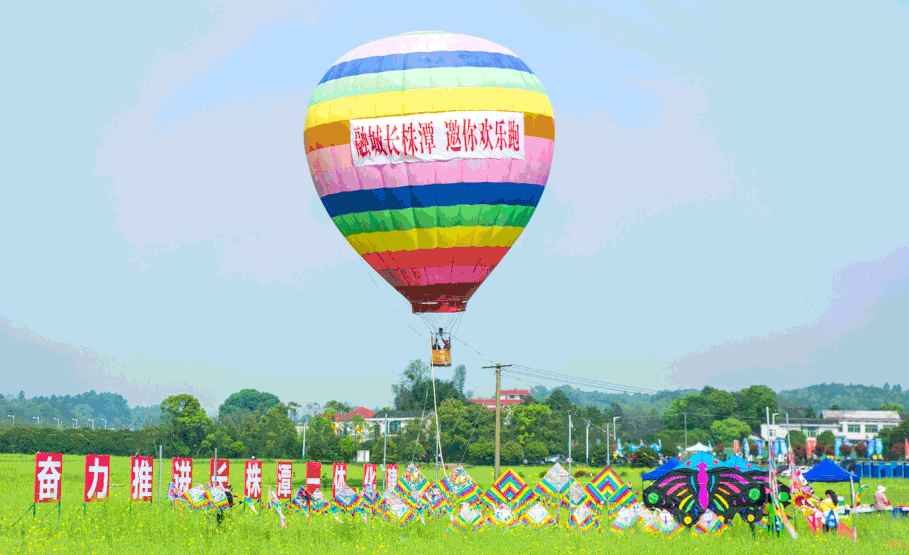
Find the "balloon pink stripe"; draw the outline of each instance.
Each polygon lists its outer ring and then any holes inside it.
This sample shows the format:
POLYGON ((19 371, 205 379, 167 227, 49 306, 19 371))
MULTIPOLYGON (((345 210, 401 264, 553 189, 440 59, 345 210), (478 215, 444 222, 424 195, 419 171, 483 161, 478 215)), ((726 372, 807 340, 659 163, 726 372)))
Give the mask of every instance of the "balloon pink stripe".
POLYGON ((349 145, 342 145, 324 148, 308 153, 307 158, 319 197, 340 192, 429 184, 471 182, 507 182, 545 185, 551 168, 554 146, 553 141, 534 137, 525 137, 526 160, 505 160, 493 159, 459 160, 402 164, 390 164, 353 167, 349 145))
POLYGON ((505 54, 515 56, 513 52, 502 46, 483 39, 466 35, 448 34, 425 34, 421 35, 413 35, 390 37, 371 42, 352 50, 339 59, 335 64, 362 58, 416 52, 451 51, 462 50, 505 54))

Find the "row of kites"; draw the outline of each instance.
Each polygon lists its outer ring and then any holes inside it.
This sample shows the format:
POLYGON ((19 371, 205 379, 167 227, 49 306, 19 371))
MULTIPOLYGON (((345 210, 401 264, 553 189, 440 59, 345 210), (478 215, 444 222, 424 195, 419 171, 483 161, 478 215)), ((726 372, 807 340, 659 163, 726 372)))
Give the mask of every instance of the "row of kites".
MULTIPOLYGON (((381 494, 373 481, 358 490, 343 484, 333 488, 333 499, 326 498, 321 490, 300 486, 290 500, 282 501, 271 487, 257 507, 276 512, 283 527, 287 525, 286 514, 328 515, 341 522, 344 517, 361 517, 365 523, 371 516, 399 526, 442 518, 449 520, 449 530, 467 533, 490 527, 505 529, 520 525, 538 529, 563 526, 580 531, 608 529, 617 532, 638 528, 668 536, 688 528, 697 533, 721 533, 733 525, 737 515, 753 529, 787 528, 795 535, 784 509, 794 500, 790 487, 769 478, 769 474, 742 460, 743 466, 723 466, 717 459, 707 460, 701 453, 667 473, 638 495, 609 468, 604 469, 588 484, 582 484, 556 463, 534 487, 528 484, 510 468, 485 491, 481 491, 463 467, 456 468, 433 485, 425 478, 416 465, 410 463, 401 480, 381 494)), ((220 511, 228 507, 227 495, 216 485, 196 485, 181 495, 172 483, 168 499, 199 511, 220 511)), ((806 482, 798 488, 798 505, 812 522, 818 503, 806 482)), ((246 496, 243 502, 256 512, 256 500, 246 496)))

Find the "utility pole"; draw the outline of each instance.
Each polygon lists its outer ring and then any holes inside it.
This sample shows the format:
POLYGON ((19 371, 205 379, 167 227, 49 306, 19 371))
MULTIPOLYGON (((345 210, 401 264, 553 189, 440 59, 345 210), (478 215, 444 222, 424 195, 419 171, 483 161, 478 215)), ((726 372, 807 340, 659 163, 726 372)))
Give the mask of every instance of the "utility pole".
POLYGON ((94 430, 95 426, 95 419, 88 419, 91 423, 92 424, 92 428, 90 429, 94 430))
POLYGON ((301 462, 305 462, 306 444, 306 432, 308 425, 304 423, 303 428, 302 449, 301 458, 301 462))
POLYGON ((591 420, 587 420, 585 428, 585 446, 586 444, 585 453, 585 463, 589 468, 589 429, 591 424, 591 420))
POLYGON ((383 448, 383 463, 382 467, 383 473, 383 495, 387 488, 387 483, 386 485, 387 477, 386 461, 387 447, 388 425, 388 414, 386 410, 385 417, 384 435, 383 448))
POLYGON ((569 475, 571 474, 572 464, 572 418, 569 412, 568 419, 568 469, 569 475))
POLYGON ((612 420, 613 420, 613 437, 616 448, 618 448, 617 433, 617 420, 621 418, 621 416, 614 416, 612 420))
POLYGON ((39 428, 40 426, 40 416, 35 416, 37 417, 31 417, 35 420, 37 420, 37 424, 39 428))
POLYGON ((104 429, 106 430, 107 428, 106 419, 100 419, 103 421, 104 425, 104 429))
POLYGON ((685 439, 685 446, 686 452, 688 447, 687 428, 687 412, 684 413, 684 419, 685 439))
POLYGON ((495 400, 495 437, 494 460, 494 480, 498 480, 500 473, 500 456, 501 448, 500 444, 501 422, 501 368, 513 366, 510 364, 496 364, 493 366, 484 366, 483 369, 488 369, 495 368, 496 375, 495 400))
POLYGON ((607 458, 607 467, 611 466, 611 450, 609 438, 609 425, 607 422, 606 427, 606 434, 607 458))

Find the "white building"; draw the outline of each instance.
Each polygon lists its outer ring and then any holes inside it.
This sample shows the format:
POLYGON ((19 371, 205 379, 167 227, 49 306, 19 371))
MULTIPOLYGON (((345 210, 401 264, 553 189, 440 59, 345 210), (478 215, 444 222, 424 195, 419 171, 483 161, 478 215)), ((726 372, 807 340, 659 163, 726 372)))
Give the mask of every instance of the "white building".
MULTIPOLYGON (((527 390, 500 390, 500 405, 503 409, 508 406, 522 404, 526 398, 531 397, 531 392, 527 390)), ((488 399, 482 398, 477 398, 473 399, 466 399, 467 402, 482 405, 493 411, 495 410, 496 401, 495 398, 488 399)))
MULTIPOLYGON (((901 422, 900 415, 895 411, 838 411, 828 410, 822 412, 822 419, 790 419, 788 430, 799 431, 809 438, 815 438, 825 431, 830 431, 835 437, 851 441, 862 441, 872 439, 885 427, 897 427, 901 422)), ((775 423, 771 425, 762 424, 760 434, 764 440, 783 439, 787 436, 787 426, 785 420, 781 421, 778 415, 775 423)))
POLYGON ((434 411, 428 411, 410 410, 406 411, 384 410, 376 412, 372 417, 365 419, 371 430, 373 425, 378 425, 378 430, 380 435, 396 435, 405 429, 407 423, 413 420, 423 420, 424 426, 428 427, 431 420, 434 416, 434 411))

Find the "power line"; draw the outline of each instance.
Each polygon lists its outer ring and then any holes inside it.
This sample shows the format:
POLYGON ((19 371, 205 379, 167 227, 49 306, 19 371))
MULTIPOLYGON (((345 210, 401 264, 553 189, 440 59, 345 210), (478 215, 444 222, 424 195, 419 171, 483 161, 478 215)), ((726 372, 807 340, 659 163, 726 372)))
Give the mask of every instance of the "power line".
POLYGON ((562 382, 562 383, 626 393, 638 393, 652 395, 660 392, 659 390, 618 384, 589 378, 578 377, 520 365, 516 365, 507 372, 513 374, 520 374, 525 376, 553 382, 562 382))

